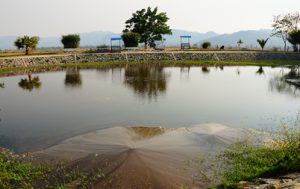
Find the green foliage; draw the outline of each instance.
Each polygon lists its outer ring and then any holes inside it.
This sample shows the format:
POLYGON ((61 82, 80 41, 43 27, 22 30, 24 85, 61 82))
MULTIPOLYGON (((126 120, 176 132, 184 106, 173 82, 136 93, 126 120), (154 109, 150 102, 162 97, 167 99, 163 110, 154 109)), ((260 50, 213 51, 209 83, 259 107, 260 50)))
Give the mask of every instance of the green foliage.
POLYGON ((20 37, 18 37, 14 43, 14 45, 18 48, 16 49, 20 49, 24 48, 23 39, 20 37))
POLYGON ((293 46, 295 52, 299 51, 300 49, 299 50, 300 40, 300 30, 296 29, 298 30, 294 30, 289 33, 288 40, 293 46))
POLYGON ((207 49, 211 47, 211 43, 209 42, 203 42, 202 45, 201 45, 203 49, 207 49))
POLYGON ((63 34, 61 41, 64 46, 64 48, 68 49, 69 48, 78 48, 80 45, 80 36, 77 34, 68 34, 70 35, 66 35, 64 36, 63 34))
POLYGON ((125 44, 125 47, 137 47, 141 38, 141 35, 139 33, 129 32, 125 32, 124 34, 123 32, 122 38, 125 44))
POLYGON ((243 43, 243 42, 240 38, 237 42, 238 46, 239 49, 243 43))
POLYGON ((36 188, 55 189, 59 189, 70 188, 67 186, 74 186, 74 181, 76 181, 76 187, 71 188, 80 188, 84 189, 91 188, 98 181, 104 178, 105 176, 104 172, 100 169, 95 168, 89 172, 80 171, 78 168, 70 168, 62 164, 60 164, 53 166, 39 166, 26 162, 26 160, 15 154, 7 150, 0 148, 0 188, 11 189, 32 189, 36 188))
POLYGON ((258 144, 250 140, 240 141, 232 145, 218 156, 217 160, 221 162, 223 169, 222 173, 225 185, 236 185, 240 180, 251 181, 257 178, 278 176, 292 172, 299 171, 300 169, 300 129, 296 125, 293 127, 283 126, 281 130, 272 134, 267 142, 258 144))
POLYGON ((30 36, 26 36, 22 37, 18 37, 14 43, 17 48, 20 49, 25 48, 26 54, 27 55, 29 54, 29 50, 31 49, 35 49, 37 46, 39 41, 39 37, 38 36, 28 37, 30 36))
POLYGON ((148 44, 152 47, 156 46, 155 45, 155 40, 162 40, 162 35, 165 34, 172 34, 172 32, 170 28, 167 24, 168 18, 166 13, 164 12, 159 13, 157 7, 152 10, 149 6, 147 9, 143 9, 138 11, 135 12, 137 13, 133 13, 132 18, 126 21, 125 31, 124 29, 123 32, 133 32, 138 33, 142 36, 141 37, 140 41, 144 43, 146 49, 148 44))
POLYGON ((43 175, 44 169, 40 167, 34 168, 31 164, 27 163, 23 163, 17 159, 12 156, 8 151, 2 151, 1 149, 0 154, 0 188, 12 189, 15 188, 23 188, 25 189, 34 188, 32 184, 33 181, 39 178, 43 175))
POLYGON ((263 51, 266 44, 269 39, 268 37, 265 41, 265 39, 257 39, 257 41, 260 46, 262 50, 263 51))
POLYGON ((297 30, 300 20, 300 14, 298 11, 297 13, 281 15, 274 16, 273 21, 272 28, 273 26, 273 35, 279 37, 283 40, 284 44, 284 49, 286 52, 287 48, 287 43, 289 35, 289 33, 293 31, 293 30, 297 30))

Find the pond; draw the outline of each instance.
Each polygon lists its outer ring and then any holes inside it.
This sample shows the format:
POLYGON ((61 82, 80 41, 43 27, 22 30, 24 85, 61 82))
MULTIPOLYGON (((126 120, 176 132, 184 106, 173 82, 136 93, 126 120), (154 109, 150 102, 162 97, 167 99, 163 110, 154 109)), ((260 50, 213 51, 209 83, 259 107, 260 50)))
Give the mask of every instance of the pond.
POLYGON ((285 78, 299 73, 293 69, 250 66, 246 67, 165 67, 157 65, 138 65, 120 67, 87 69, 71 68, 59 71, 17 76, 4 77, 0 78, 0 109, 0 146, 9 148, 19 152, 33 151, 51 146, 58 143, 67 138, 100 129, 118 126, 160 126, 168 128, 188 127, 196 124, 207 123, 217 123, 232 127, 253 128, 270 128, 278 126, 282 121, 295 119, 300 109, 300 93, 297 87, 285 82, 285 78))

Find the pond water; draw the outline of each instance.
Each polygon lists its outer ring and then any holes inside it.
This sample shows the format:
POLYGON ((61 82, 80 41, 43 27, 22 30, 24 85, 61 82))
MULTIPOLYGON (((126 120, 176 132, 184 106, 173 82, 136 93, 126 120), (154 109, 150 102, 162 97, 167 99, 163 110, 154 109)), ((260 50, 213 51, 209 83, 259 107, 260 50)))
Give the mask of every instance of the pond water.
POLYGON ((296 87, 285 82, 284 77, 295 74, 292 69, 286 68, 259 67, 255 66, 247 67, 168 67, 141 65, 134 66, 94 69, 84 69, 70 68, 60 71, 0 78, 1 85, 0 92, 0 146, 11 148, 19 152, 38 150, 58 143, 67 138, 83 133, 116 126, 133 126, 188 127, 195 124, 208 123, 218 123, 233 127, 269 128, 278 126, 283 119, 290 120, 296 117, 300 109, 300 92, 296 87))

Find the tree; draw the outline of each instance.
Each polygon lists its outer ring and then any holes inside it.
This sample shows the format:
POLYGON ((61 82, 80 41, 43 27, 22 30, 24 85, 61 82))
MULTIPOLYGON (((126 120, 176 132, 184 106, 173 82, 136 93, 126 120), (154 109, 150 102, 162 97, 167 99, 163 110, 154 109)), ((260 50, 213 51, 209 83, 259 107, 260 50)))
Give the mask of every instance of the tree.
POLYGON ((266 44, 269 39, 268 37, 265 41, 265 39, 257 39, 257 41, 260 46, 262 50, 263 51, 266 44))
POLYGON ((37 46, 39 41, 39 37, 38 36, 28 37, 30 36, 25 36, 23 37, 18 37, 14 43, 15 45, 18 49, 22 49, 25 48, 25 54, 27 55, 29 54, 29 50, 31 49, 35 49, 37 46))
POLYGON ((149 44, 152 47, 156 46, 155 45, 155 40, 162 40, 162 35, 165 34, 172 34, 172 32, 170 28, 167 24, 168 18, 165 12, 158 13, 158 9, 157 7, 152 10, 149 6, 147 9, 143 9, 138 11, 135 12, 137 13, 133 13, 132 18, 131 18, 125 22, 126 26, 123 32, 133 32, 138 33, 142 36, 141 37, 140 41, 144 43, 146 49, 149 44))
POLYGON ((209 42, 203 42, 201 46, 202 46, 203 49, 207 49, 207 48, 211 47, 211 43, 209 42))
POLYGON ((299 47, 300 43, 300 30, 295 30, 291 32, 290 32, 287 40, 292 44, 295 52, 298 52, 300 49, 299 47))
POLYGON ((243 42, 240 38, 237 42, 238 46, 239 50, 240 48, 243 43, 243 42))
POLYGON ((70 35, 66 35, 64 36, 63 34, 61 41, 64 46, 64 48, 68 49, 69 48, 78 48, 80 45, 80 36, 77 34, 68 34, 70 35))
POLYGON ((137 47, 141 38, 141 35, 139 33, 129 32, 125 32, 124 34, 123 32, 122 38, 125 44, 125 47, 137 47))
POLYGON ((296 13, 292 14, 280 15, 274 16, 273 21, 272 28, 273 26, 273 35, 279 37, 283 40, 284 46, 284 51, 287 51, 287 43, 289 35, 289 33, 293 31, 298 29, 298 26, 300 22, 300 13, 296 13))

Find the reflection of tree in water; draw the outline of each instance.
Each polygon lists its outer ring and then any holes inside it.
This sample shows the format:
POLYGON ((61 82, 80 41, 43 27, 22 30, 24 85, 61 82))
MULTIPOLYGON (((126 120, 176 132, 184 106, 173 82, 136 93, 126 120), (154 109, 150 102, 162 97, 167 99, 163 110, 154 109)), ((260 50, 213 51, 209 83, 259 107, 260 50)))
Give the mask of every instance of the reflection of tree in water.
POLYGON ((80 74, 80 70, 76 67, 75 68, 71 68, 66 70, 65 82, 65 86, 68 87, 80 87, 82 84, 82 79, 80 74))
POLYGON ((300 79, 300 76, 298 71, 297 70, 299 69, 292 68, 287 74, 279 75, 277 75, 270 79, 269 83, 270 91, 279 93, 286 94, 296 97, 300 97, 300 87, 292 84, 286 81, 288 79, 300 79))
POLYGON ((263 75, 264 75, 264 70, 262 66, 260 66, 258 70, 257 69, 256 74, 263 75))
POLYGON ((40 88, 42 84, 38 76, 32 78, 31 74, 28 74, 28 78, 23 79, 22 78, 18 84, 20 85, 18 86, 25 90, 32 91, 34 89, 38 89, 40 88))
POLYGON ((202 73, 209 73, 210 71, 209 67, 207 66, 202 66, 202 73))
POLYGON ((180 79, 183 80, 189 80, 190 69, 189 65, 188 67, 180 67, 180 79))
POLYGON ((135 93, 144 98, 147 97, 150 99, 154 98, 164 93, 165 93, 167 86, 167 74, 162 70, 164 69, 160 66, 153 66, 144 65, 140 66, 130 66, 125 69, 125 78, 124 83, 128 86, 133 89, 135 93))
POLYGON ((4 88, 5 86, 5 84, 4 83, 0 83, 0 88, 4 88))

